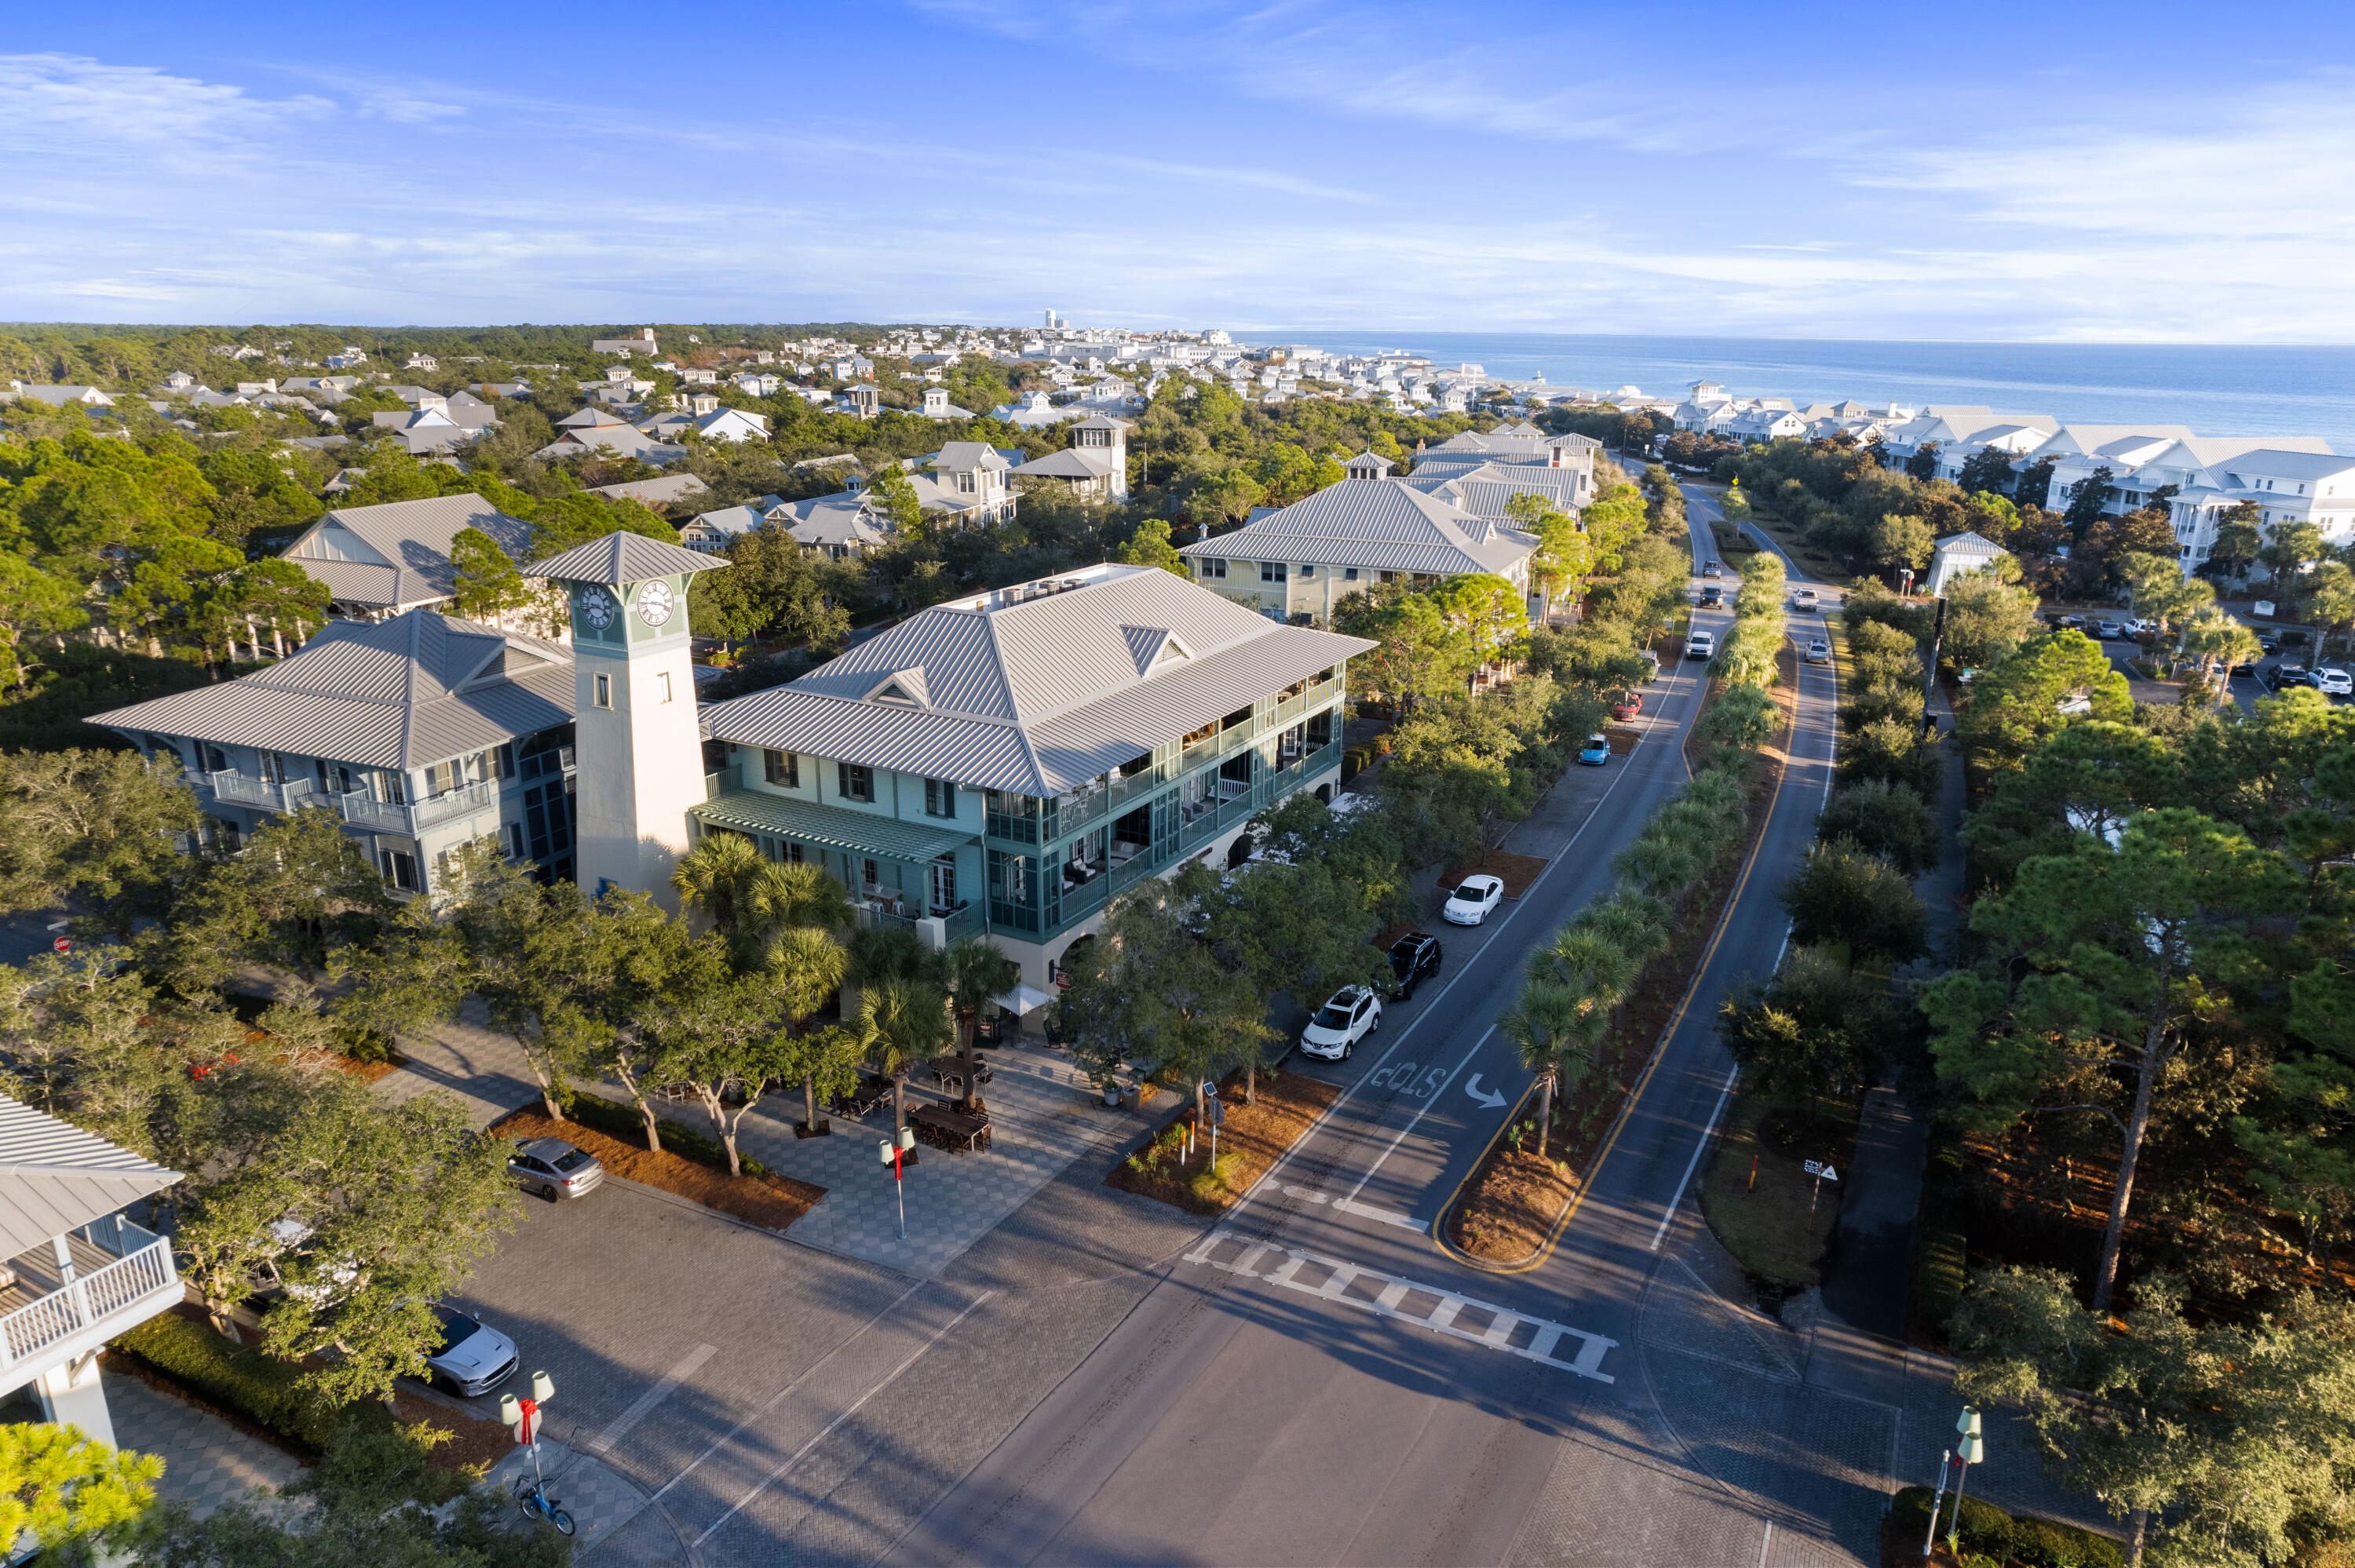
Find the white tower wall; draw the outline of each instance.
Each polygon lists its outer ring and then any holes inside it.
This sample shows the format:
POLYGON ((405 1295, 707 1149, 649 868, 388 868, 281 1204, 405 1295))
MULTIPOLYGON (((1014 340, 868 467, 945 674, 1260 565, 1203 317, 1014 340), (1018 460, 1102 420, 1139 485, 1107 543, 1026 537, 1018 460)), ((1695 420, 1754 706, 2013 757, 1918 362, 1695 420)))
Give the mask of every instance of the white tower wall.
POLYGON ((624 888, 651 893, 662 906, 676 913, 678 899, 670 883, 671 868, 688 847, 686 812, 705 798, 692 666, 687 641, 681 637, 664 646, 634 649, 624 658, 594 647, 576 656, 577 696, 576 854, 580 885, 593 896, 607 881, 624 888), (610 707, 597 706, 598 677, 609 678, 610 707))

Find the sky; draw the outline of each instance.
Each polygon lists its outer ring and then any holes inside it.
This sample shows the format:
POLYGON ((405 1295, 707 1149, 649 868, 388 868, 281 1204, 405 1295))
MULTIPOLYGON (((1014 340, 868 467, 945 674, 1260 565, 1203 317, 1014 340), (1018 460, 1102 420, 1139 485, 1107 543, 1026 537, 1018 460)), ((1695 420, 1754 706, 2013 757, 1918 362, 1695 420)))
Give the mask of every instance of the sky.
POLYGON ((1078 323, 1193 328, 1535 331, 2011 341, 2355 344, 2355 27, 2345 6, 2289 2, 2224 14, 2172 0, 1945 8, 1318 0, 864 0, 848 4, 508 5, 421 17, 370 6, 123 5, 25 8, 0 33, 0 320, 246 323, 1036 322, 1046 306, 1078 323))

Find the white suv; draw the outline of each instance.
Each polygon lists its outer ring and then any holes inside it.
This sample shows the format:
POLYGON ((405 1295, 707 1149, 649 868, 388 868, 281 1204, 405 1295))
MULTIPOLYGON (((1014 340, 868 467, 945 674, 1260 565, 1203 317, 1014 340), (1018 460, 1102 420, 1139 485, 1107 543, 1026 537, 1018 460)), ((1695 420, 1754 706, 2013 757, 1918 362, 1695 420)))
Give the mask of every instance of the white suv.
POLYGON ((1381 1009, 1380 1000, 1369 987, 1351 986, 1336 992, 1317 1012, 1304 1031, 1300 1047, 1305 1054, 1333 1061, 1347 1060, 1358 1041, 1379 1029, 1381 1009))
POLYGON ((2355 676, 2346 670, 2338 668, 2323 668, 2316 672, 2316 688, 2326 696, 2355 696, 2355 676))
POLYGON ((1685 656, 1689 659, 1713 660, 1715 648, 1713 633, 1696 630, 1689 635, 1685 647, 1685 656))

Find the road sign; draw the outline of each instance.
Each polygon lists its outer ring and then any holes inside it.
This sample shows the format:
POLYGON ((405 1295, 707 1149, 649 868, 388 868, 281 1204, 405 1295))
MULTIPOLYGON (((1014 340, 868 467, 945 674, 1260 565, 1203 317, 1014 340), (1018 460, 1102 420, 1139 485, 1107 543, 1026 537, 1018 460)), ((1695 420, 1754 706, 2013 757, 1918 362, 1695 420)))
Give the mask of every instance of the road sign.
POLYGON ((1209 1122, 1213 1128, 1222 1127, 1225 1118, 1224 1103, 1213 1095, 1206 1100, 1209 1122))
POLYGON ((1804 1173, 1824 1180, 1838 1181, 1838 1178, 1836 1170, 1829 1162, 1815 1160, 1806 1160, 1803 1165, 1804 1173))
POLYGON ((71 950, 72 943, 69 938, 61 936, 53 939, 52 947, 55 951, 60 954, 68 953, 71 950))

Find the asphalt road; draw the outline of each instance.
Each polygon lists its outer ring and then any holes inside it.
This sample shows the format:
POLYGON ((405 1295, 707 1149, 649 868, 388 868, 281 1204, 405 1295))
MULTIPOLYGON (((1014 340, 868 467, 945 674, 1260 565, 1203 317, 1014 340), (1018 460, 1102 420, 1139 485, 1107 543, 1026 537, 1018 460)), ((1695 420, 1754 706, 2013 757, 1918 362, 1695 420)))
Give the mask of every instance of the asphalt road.
MULTIPOLYGON (((1830 775, 1834 683, 1829 671, 1803 667, 1797 748, 1758 855, 1706 964, 1694 1001, 1677 1022, 1555 1252, 1528 1272, 1499 1274, 1459 1265, 1427 1233, 1529 1080, 1494 1022, 1510 1003, 1526 953, 1614 880, 1609 862, 1686 776, 1678 746, 1697 704, 1698 678, 1685 670, 1662 680, 1650 742, 1636 748, 1569 846, 1470 954, 1451 936, 1449 973, 1390 1029, 1336 1107, 1237 1212, 1173 1263, 1103 1342, 917 1522, 888 1559, 898 1563, 1480 1563, 1507 1561, 1573 1432, 1626 1419, 1644 1425, 1651 1397, 1629 1349, 1660 1235, 1686 1191, 1730 1076, 1711 1021, 1726 990, 1774 966, 1785 927, 1773 893, 1805 850, 1830 775)), ((1695 526, 1696 573, 1714 554, 1707 527, 1695 526)), ((1701 610, 1695 625, 1723 630, 1731 612, 1701 610)), ((1697 525, 1714 503, 1692 496, 1697 525)))

